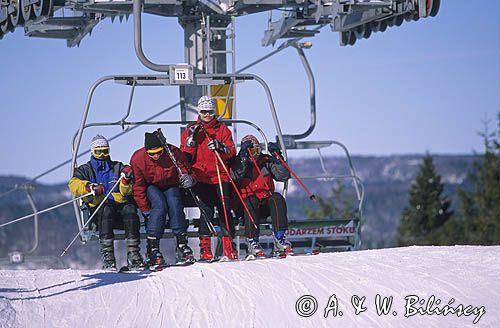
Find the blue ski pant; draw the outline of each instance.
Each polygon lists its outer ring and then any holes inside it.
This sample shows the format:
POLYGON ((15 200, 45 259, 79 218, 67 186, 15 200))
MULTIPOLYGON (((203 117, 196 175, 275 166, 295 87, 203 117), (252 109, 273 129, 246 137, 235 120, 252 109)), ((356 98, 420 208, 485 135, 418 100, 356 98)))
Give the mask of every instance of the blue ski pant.
POLYGON ((161 238, 163 234, 165 227, 167 215, 168 215, 170 226, 174 235, 178 235, 187 232, 188 223, 185 217, 184 208, 182 201, 180 188, 176 185, 173 185, 161 190, 156 186, 150 184, 147 188, 147 196, 150 203, 150 213, 149 217, 146 221, 146 231, 149 236, 153 236, 157 238, 161 238))

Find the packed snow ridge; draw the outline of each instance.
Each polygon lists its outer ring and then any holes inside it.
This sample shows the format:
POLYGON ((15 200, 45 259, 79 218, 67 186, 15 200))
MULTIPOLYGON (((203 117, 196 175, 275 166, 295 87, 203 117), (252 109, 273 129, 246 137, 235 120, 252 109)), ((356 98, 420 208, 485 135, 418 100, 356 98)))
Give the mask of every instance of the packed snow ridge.
POLYGON ((416 247, 336 253, 242 262, 202 264, 198 263, 188 267, 172 267, 156 273, 124 274, 97 270, 48 270, 0 271, 0 327, 288 327, 500 327, 500 246, 456 246, 452 247, 416 247))

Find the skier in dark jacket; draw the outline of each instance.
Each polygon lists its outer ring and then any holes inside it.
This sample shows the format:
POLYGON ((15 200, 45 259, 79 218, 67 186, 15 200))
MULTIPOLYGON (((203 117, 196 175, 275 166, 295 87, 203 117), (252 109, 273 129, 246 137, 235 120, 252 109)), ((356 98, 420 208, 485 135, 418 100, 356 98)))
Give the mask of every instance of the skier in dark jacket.
POLYGON ((133 196, 146 221, 147 242, 146 263, 152 268, 166 265, 160 249, 160 239, 164 232, 167 214, 170 222, 170 227, 176 237, 177 247, 177 262, 190 262, 194 260, 191 249, 188 245, 187 232, 188 223, 185 217, 180 188, 190 188, 195 185, 195 180, 190 174, 190 169, 186 162, 184 154, 176 147, 168 144, 181 169, 185 173, 179 177, 177 170, 158 137, 155 133, 145 133, 145 147, 139 149, 132 156, 130 161, 135 177, 135 182, 133 190, 133 196))
POLYGON ((207 217, 200 221, 200 259, 208 261, 214 259, 211 250, 210 233, 206 220, 213 220, 215 206, 217 207, 222 228, 223 255, 231 259, 237 259, 237 253, 233 246, 232 241, 234 234, 234 224, 231 212, 231 198, 232 188, 229 175, 224 170, 215 153, 218 153, 226 168, 228 169, 228 161, 235 156, 236 152, 231 132, 226 126, 215 118, 215 111, 216 107, 214 99, 209 96, 202 96, 198 102, 198 110, 199 116, 197 122, 189 126, 181 135, 181 150, 186 153, 191 162, 193 171, 196 175, 198 183, 194 189, 202 201, 202 215, 207 217))
POLYGON ((269 143, 268 148, 273 155, 268 155, 261 152, 260 144, 257 138, 252 135, 247 135, 241 139, 241 149, 233 162, 231 174, 234 180, 238 182, 239 188, 243 199, 255 221, 257 228, 255 228, 248 213, 244 211, 245 233, 247 238, 249 253, 260 258, 265 255, 259 241, 259 222, 265 222, 267 216, 271 216, 274 233, 273 235, 274 243, 274 247, 273 251, 277 255, 281 253, 293 253, 292 245, 286 240, 286 234, 288 227, 287 208, 285 198, 280 194, 275 192, 274 180, 284 182, 290 178, 290 173, 286 167, 280 160, 275 157, 274 152, 281 154, 279 147, 273 143, 269 143))
POLYGON ((91 156, 90 161, 76 168, 72 178, 69 183, 70 190, 76 198, 90 192, 95 194, 83 199, 91 214, 101 202, 106 201, 95 217, 99 233, 99 237, 104 268, 111 268, 116 269, 116 262, 114 254, 114 237, 113 228, 115 219, 123 220, 127 247, 127 260, 129 268, 144 268, 143 260, 140 254, 140 237, 139 233, 140 223, 136 207, 131 200, 132 187, 134 178, 131 167, 120 162, 111 160, 108 141, 102 135, 97 135, 91 141, 91 156), (105 201, 105 196, 119 179, 121 174, 124 177, 111 193, 105 201))

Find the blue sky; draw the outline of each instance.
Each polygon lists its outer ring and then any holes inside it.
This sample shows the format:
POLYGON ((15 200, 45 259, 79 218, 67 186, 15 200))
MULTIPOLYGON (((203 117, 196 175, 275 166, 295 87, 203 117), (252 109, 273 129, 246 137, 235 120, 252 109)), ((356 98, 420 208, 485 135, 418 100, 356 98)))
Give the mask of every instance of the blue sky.
MULTIPOLYGON (((470 153, 483 150, 482 141, 478 134, 486 118, 494 120, 500 109, 500 41, 499 1, 476 0, 472 9, 469 0, 443 1, 439 16, 388 28, 386 32, 373 34, 368 40, 359 40, 354 47, 339 47, 337 34, 325 27, 312 41, 314 46, 305 52, 316 77, 318 117, 318 125, 308 140, 336 140, 345 144, 352 154, 377 155, 419 153, 444 154, 470 153)), ((22 28, 0 40, 0 114, 0 134, 5 146, 0 155, 0 175, 12 174, 33 177, 68 159, 71 153, 71 139, 79 125, 89 86, 102 76, 116 74, 153 73, 140 64, 134 53, 132 19, 123 23, 104 21, 95 28, 91 37, 86 37, 79 48, 67 48, 64 41, 24 37, 22 28)), ((308 81, 296 51, 290 48, 247 71, 262 76, 271 88, 284 133, 293 134, 305 131, 309 123, 308 81)), ((183 62, 183 36, 177 20, 144 15, 143 49, 153 61, 164 64, 183 62)), ((237 18, 237 68, 242 67, 272 50, 259 45, 269 17, 265 14, 237 18)), ((239 117, 255 121, 272 138, 274 132, 264 93, 256 84, 247 83, 237 88, 239 117)), ((124 116, 130 89, 109 83, 96 93, 88 122, 117 120, 124 116)), ((140 120, 152 115, 178 101, 178 88, 170 87, 137 90, 130 119, 140 120)), ((134 150, 142 146, 144 127, 112 142, 112 158, 127 162, 134 150)), ((39 180, 48 183, 66 181, 69 176, 69 165, 39 180)), ((117 128, 87 130, 82 147, 86 149, 92 136, 99 132, 109 137, 121 131, 117 128)), ((165 131, 171 143, 178 144, 178 128, 169 127, 165 131)), ((178 120, 180 115, 177 109, 159 117, 163 120, 178 120)), ((294 151, 289 156, 312 155, 307 152, 294 151)), ((341 155, 338 150, 327 150, 327 154, 341 155)))

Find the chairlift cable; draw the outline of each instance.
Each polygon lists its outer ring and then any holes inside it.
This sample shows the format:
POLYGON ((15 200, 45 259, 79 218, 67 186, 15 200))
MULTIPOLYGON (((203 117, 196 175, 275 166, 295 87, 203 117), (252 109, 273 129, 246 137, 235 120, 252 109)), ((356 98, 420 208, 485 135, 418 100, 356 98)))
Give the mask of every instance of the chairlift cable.
POLYGON ((73 202, 82 198, 92 195, 92 192, 91 192, 79 197, 62 203, 43 210, 22 217, 17 219, 15 219, 6 223, 0 224, 0 228, 23 220, 29 218, 33 216, 47 212, 57 208, 73 202))

